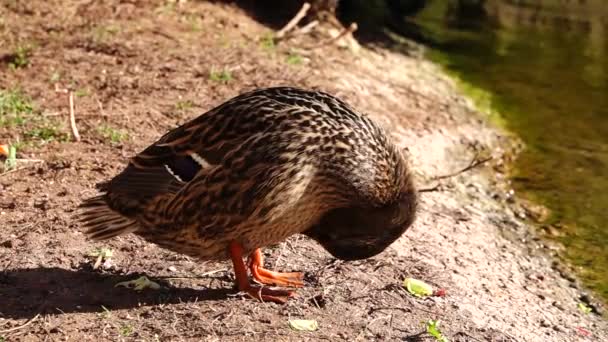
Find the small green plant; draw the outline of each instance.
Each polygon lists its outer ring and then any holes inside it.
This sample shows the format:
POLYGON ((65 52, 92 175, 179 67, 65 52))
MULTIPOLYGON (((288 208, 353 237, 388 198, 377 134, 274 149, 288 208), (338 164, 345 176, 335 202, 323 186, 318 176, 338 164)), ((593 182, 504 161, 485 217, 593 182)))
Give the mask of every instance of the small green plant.
POLYGON ((134 333, 134 329, 131 325, 127 324, 124 324, 119 328, 119 332, 122 336, 127 337, 134 333))
POLYGON ((107 125, 103 125, 98 128, 98 131, 105 139, 109 139, 111 143, 117 144, 122 142, 128 138, 128 134, 127 133, 120 130, 107 125))
POLYGON ((5 342, 6 341, 4 337, 2 336, 0 336, 0 342, 5 342))
POLYGON ((36 127, 26 132, 25 131, 25 136, 29 138, 36 139, 40 140, 44 142, 55 141, 67 141, 67 135, 61 131, 58 127, 52 124, 47 124, 40 127, 36 127))
POLYGON ((185 19, 189 26, 191 31, 195 32, 199 32, 202 31, 203 27, 202 21, 200 17, 196 15, 189 15, 185 17, 185 19))
POLYGON ((301 55, 291 52, 287 57, 287 64, 292 65, 299 65, 303 63, 303 59, 301 55))
POLYGON ((217 71, 211 70, 209 75, 209 79, 212 81, 226 83, 232 80, 232 76, 231 72, 227 70, 217 71))
POLYGON ((93 40, 96 42, 102 42, 107 40, 111 37, 115 35, 116 33, 120 32, 120 28, 119 26, 110 24, 111 25, 100 25, 93 28, 91 32, 93 40))
POLYGON ((31 53, 32 47, 29 45, 18 45, 13 54, 12 59, 9 63, 9 67, 12 69, 22 68, 28 66, 30 63, 29 58, 31 53))
POLYGON ((5 126, 10 127, 24 124, 28 115, 32 114, 34 110, 34 107, 30 99, 18 90, 0 90, 0 127, 5 126))
POLYGON ((274 37, 272 33, 267 33, 261 37, 260 42, 262 49, 269 51, 274 51, 276 47, 274 37))
POLYGON ((154 13, 160 15, 165 15, 170 13, 174 11, 175 9, 175 1, 169 0, 155 8, 154 13))
POLYGON ((111 317, 111 311, 105 307, 106 306, 101 305, 103 312, 99 313, 99 317, 103 319, 107 319, 111 317))
POLYGON ((89 93, 87 89, 77 89, 74 93, 75 96, 78 97, 84 97, 89 95, 89 93))
POLYGON ((4 164, 4 171, 8 171, 13 169, 16 168, 17 161, 16 156, 17 150, 16 146, 12 145, 11 145, 9 146, 8 147, 8 154, 4 164))
POLYGON ((61 79, 61 75, 56 71, 54 71, 51 75, 49 79, 51 83, 56 83, 61 79))
POLYGON ((185 101, 178 101, 175 105, 175 109, 179 111, 184 111, 188 110, 192 108, 194 104, 192 101, 188 100, 183 100, 185 101))
POLYGON ((441 342, 449 342, 448 338, 444 336, 443 335, 439 328, 440 322, 439 320, 431 320, 433 319, 426 321, 426 331, 438 341, 441 342))

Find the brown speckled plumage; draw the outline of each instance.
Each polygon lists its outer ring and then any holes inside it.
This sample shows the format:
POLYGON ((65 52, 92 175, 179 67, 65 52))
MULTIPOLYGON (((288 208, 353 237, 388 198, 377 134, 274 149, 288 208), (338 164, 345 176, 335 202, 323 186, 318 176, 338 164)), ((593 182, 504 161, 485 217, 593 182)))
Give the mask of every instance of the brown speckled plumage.
POLYGON ((104 194, 85 201, 82 221, 92 239, 106 239, 129 231, 168 249, 204 259, 225 259, 229 257, 230 242, 240 243, 245 253, 279 242, 296 233, 303 233, 317 240, 334 256, 344 259, 358 259, 375 255, 383 250, 404 232, 413 221, 416 205, 416 195, 408 169, 401 153, 374 122, 342 101, 326 93, 283 87, 257 90, 236 97, 168 133, 132 159, 126 169, 103 186, 104 194))

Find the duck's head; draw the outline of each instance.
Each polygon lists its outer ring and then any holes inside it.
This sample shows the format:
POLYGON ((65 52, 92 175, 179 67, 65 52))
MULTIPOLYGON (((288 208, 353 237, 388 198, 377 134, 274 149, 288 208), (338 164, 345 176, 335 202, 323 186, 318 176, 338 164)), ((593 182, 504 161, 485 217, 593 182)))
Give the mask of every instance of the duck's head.
POLYGON ((343 260, 356 260, 370 258, 382 252, 405 232, 414 221, 417 204, 416 190, 410 185, 397 195, 395 199, 387 204, 377 207, 367 207, 357 206, 337 208, 325 214, 318 224, 303 233, 320 243, 328 252, 336 258, 343 260))

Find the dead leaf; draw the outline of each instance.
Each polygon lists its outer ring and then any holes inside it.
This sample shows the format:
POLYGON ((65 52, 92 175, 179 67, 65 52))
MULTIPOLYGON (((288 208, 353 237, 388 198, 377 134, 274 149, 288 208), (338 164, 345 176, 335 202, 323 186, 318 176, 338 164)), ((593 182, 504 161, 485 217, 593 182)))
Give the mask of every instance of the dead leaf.
POLYGON ((144 289, 149 288, 154 290, 158 290, 162 287, 157 283, 150 280, 145 276, 141 276, 140 278, 134 280, 117 283, 115 286, 116 287, 122 286, 123 287, 131 288, 137 291, 140 291, 144 289))
POLYGON ((315 320, 303 320, 298 319, 294 320, 289 320, 289 325, 293 330, 300 331, 316 331, 318 328, 318 322, 315 320))

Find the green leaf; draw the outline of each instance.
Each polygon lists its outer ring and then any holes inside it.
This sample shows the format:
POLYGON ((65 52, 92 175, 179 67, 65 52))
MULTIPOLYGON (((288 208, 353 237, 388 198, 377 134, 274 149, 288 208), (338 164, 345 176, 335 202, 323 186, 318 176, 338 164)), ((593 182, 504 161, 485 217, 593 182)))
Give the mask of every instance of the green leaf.
POLYGON ((107 248, 103 247, 105 248, 96 249, 95 251, 89 253, 89 256, 94 257, 100 257, 104 259, 107 259, 113 256, 113 252, 112 249, 107 248))
POLYGON ((588 314, 592 312, 592 308, 591 308, 584 303, 578 303, 578 309, 585 314, 588 314))
POLYGON ((426 323, 426 331, 438 341, 441 342, 449 342, 448 338, 444 336, 443 335, 439 328, 440 322, 439 320, 428 320, 426 323))
POLYGON ((289 325, 293 330, 300 331, 316 331, 318 328, 318 324, 316 320, 303 320, 298 319, 294 320, 289 320, 289 325))
POLYGON ((123 287, 131 288, 137 291, 140 291, 144 289, 149 288, 154 290, 158 290, 162 287, 157 283, 150 280, 145 276, 141 276, 140 278, 134 280, 117 283, 115 286, 116 287, 122 286, 123 287))
POLYGON ((417 297, 422 297, 429 296, 433 294, 433 290, 432 286, 422 281, 416 279, 410 278, 405 278, 403 285, 408 291, 408 292, 417 297))

